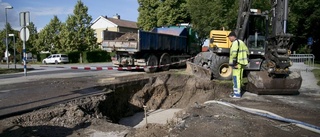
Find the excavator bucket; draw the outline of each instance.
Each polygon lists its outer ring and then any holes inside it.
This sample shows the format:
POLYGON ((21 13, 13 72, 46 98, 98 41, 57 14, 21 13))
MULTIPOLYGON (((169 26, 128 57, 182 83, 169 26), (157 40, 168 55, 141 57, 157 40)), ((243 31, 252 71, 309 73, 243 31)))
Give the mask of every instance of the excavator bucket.
POLYGON ((207 80, 211 80, 212 74, 211 70, 208 69, 201 66, 195 64, 188 61, 186 63, 187 65, 186 72, 200 78, 207 80))
POLYGON ((299 94, 299 90, 301 86, 302 80, 301 75, 297 72, 293 72, 288 76, 284 78, 277 78, 269 77, 268 72, 266 71, 253 71, 248 74, 248 82, 247 87, 246 87, 249 92, 255 93, 261 95, 290 95, 299 94))

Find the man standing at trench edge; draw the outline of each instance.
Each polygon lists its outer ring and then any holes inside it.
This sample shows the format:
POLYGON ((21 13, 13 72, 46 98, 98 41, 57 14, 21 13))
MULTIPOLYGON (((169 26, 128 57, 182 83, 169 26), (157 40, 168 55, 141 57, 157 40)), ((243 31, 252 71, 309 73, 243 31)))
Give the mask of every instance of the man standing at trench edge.
POLYGON ((230 96, 234 98, 241 98, 241 86, 243 81, 242 80, 244 67, 248 64, 248 59, 249 51, 245 43, 241 40, 237 39, 236 33, 233 31, 227 36, 232 43, 230 50, 229 63, 229 65, 233 68, 232 71, 233 90, 233 92, 230 96))

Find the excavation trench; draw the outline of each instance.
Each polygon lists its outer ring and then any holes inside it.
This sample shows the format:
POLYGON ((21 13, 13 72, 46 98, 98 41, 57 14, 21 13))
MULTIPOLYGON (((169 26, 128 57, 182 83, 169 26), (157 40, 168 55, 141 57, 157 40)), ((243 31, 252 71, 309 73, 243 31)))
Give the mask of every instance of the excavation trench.
POLYGON ((23 127, 44 125, 49 126, 58 126, 72 128, 78 127, 79 128, 84 128, 88 122, 92 124, 103 121, 118 123, 122 118, 132 116, 137 113, 144 112, 144 105, 149 112, 152 111, 162 109, 185 108, 189 106, 193 106, 198 103, 201 104, 208 100, 217 99, 226 97, 231 89, 231 84, 227 82, 222 83, 220 82, 203 80, 189 75, 177 74, 166 74, 161 76, 137 79, 132 81, 127 81, 98 87, 97 89, 102 90, 106 93, 74 100, 73 100, 66 103, 48 107, 33 112, 10 118, 11 124, 18 125, 23 127))

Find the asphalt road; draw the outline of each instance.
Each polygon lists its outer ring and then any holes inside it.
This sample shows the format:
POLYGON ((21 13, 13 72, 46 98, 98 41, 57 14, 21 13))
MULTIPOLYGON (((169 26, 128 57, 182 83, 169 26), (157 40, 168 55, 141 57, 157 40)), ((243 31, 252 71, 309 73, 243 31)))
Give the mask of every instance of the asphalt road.
MULTIPOLYGON (((142 71, 129 71, 107 70, 92 70, 70 69, 70 67, 112 67, 112 63, 91 63, 89 64, 69 64, 47 65, 37 64, 27 65, 28 69, 32 68, 34 70, 27 71, 27 76, 25 76, 24 72, 9 74, 4 74, 0 75, 0 85, 10 84, 15 83, 27 82, 41 79, 52 78, 70 78, 75 77, 96 76, 105 76, 106 78, 110 77, 126 75, 132 74, 136 74, 145 73, 142 71)), ((0 68, 7 68, 7 64, 0 64, 0 68)), ((16 67, 19 68, 23 68, 23 65, 17 63, 16 67)), ((9 68, 14 68, 14 65, 10 64, 9 68)))

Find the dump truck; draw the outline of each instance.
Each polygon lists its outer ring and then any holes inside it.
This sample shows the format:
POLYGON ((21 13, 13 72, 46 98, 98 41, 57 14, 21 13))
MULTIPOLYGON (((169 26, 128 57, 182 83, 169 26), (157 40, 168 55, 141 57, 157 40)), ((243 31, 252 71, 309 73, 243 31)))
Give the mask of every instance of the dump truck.
MULTIPOLYGON (((239 0, 239 8, 236 29, 237 38, 243 40, 248 47, 250 52, 249 59, 249 63, 244 70, 248 73, 248 82, 246 87, 247 91, 259 94, 299 94, 298 90, 300 89, 302 81, 301 75, 297 72, 292 71, 288 68, 293 64, 289 57, 291 53, 290 49, 292 45, 290 42, 292 35, 286 32, 286 26, 288 14, 288 0, 270 0, 272 6, 271 13, 268 11, 262 12, 257 9, 251 9, 252 0, 247 0, 245 1, 239 0)), ((202 78, 213 79, 219 79, 226 80, 231 79, 232 73, 232 67, 229 66, 229 56, 231 43, 227 37, 230 31, 218 30, 212 30, 210 33, 210 47, 208 52, 202 52, 197 55, 193 62, 187 62, 187 67, 191 70, 193 74, 202 78)))
POLYGON ((192 29, 190 25, 186 24, 178 24, 180 25, 172 26, 155 28, 151 31, 138 30, 137 33, 127 33, 119 37, 114 40, 104 40, 102 43, 102 47, 108 52, 114 52, 116 56, 112 58, 113 65, 119 67, 137 66, 144 67, 144 72, 155 72, 159 69, 164 71, 169 70, 171 63, 182 62, 176 65, 185 65, 185 63, 180 60, 185 60, 194 56, 200 52, 201 48, 197 39, 196 33, 192 29))

